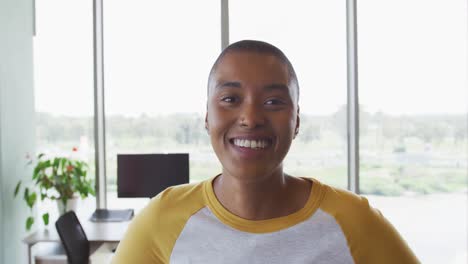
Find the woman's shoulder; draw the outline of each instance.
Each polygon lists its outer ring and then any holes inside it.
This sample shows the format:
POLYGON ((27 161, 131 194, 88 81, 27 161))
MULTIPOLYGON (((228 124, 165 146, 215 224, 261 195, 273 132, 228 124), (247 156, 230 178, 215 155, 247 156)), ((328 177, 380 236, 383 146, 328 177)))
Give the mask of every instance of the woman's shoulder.
POLYGON ((320 208, 334 215, 339 214, 360 214, 373 209, 369 204, 368 200, 365 197, 339 187, 335 187, 321 182, 317 179, 311 178, 314 186, 312 188, 318 191, 315 193, 320 193, 322 197, 320 204, 320 208))
POLYGON ((203 186, 204 182, 199 182, 197 183, 183 184, 169 187, 151 199, 150 202, 134 217, 132 225, 137 225, 139 230, 144 230, 148 233, 158 233, 159 235, 163 235, 167 233, 176 232, 182 227, 185 222, 192 215, 205 206, 203 196, 203 186))
POLYGON ((366 197, 354 193, 350 191, 320 183, 316 180, 314 180, 322 189, 323 193, 323 197, 320 205, 320 209, 333 217, 336 222, 344 233, 349 247, 355 261, 362 263, 418 263, 418 261, 404 240, 403 240, 398 232, 379 210, 372 207, 369 203, 366 197))
POLYGON ((182 210, 186 210, 189 207, 194 207, 200 206, 204 204, 203 193, 203 186, 205 183, 205 181, 200 181, 202 182, 191 183, 173 186, 169 187, 151 199, 150 203, 148 204, 147 209, 151 211, 161 211, 172 210, 183 207, 182 210))
MULTIPOLYGON (((365 225, 374 227, 387 226, 388 222, 383 216, 379 210, 371 206, 367 198, 347 190, 322 183, 316 179, 312 179, 316 189, 316 193, 320 193, 321 195, 319 208, 326 213, 332 216, 339 225, 345 228, 355 226, 361 226, 365 225)), ((366 229, 359 229, 365 233, 366 229)))
POLYGON ((188 219, 197 211, 204 207, 203 194, 203 182, 173 186, 168 188, 151 199, 149 203, 139 212, 131 222, 124 238, 120 243, 116 255, 114 259, 116 263, 147 263, 149 259, 155 263, 168 263, 171 250, 176 240, 188 219))

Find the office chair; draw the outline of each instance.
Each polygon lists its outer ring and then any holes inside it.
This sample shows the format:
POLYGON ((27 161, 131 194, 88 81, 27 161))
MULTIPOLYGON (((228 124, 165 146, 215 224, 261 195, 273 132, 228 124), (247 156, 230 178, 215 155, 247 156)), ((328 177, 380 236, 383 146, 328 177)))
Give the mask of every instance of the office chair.
POLYGON ((90 248, 90 244, 84 231, 76 215, 73 211, 70 211, 59 217, 55 224, 56 228, 61 240, 65 250, 67 258, 69 264, 89 264, 90 248))

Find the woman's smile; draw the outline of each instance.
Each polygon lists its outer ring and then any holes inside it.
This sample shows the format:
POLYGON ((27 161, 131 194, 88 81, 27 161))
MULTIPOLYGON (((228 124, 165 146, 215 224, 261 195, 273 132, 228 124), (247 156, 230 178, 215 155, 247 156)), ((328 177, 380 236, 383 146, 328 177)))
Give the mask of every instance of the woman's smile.
POLYGON ((242 158, 255 159, 264 156, 267 152, 271 150, 273 143, 273 139, 269 137, 250 135, 248 136, 242 136, 234 137, 229 139, 229 143, 233 149, 235 154, 242 158))

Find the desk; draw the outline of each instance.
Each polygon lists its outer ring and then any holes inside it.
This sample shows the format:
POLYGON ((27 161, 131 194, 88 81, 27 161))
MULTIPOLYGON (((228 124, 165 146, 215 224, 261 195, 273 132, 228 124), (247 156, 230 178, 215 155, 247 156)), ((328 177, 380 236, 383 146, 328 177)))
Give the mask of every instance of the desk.
MULTIPOLYGON (((91 244, 98 245, 104 242, 118 242, 122 239, 125 232, 130 222, 131 221, 121 222, 102 222, 98 223, 92 222, 87 219, 80 219, 81 224, 85 231, 87 237, 91 244)), ((54 223, 50 223, 48 229, 42 229, 35 232, 29 235, 22 240, 28 247, 28 263, 32 264, 31 248, 36 244, 42 242, 60 242, 60 238, 55 228, 54 223)))

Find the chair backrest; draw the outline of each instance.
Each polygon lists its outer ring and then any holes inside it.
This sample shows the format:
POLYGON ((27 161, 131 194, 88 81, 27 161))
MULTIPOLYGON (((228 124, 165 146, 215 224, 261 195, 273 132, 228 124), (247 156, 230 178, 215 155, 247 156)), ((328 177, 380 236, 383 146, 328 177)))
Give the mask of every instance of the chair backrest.
POLYGON ((76 215, 73 211, 70 211, 59 217, 55 224, 56 228, 66 252, 68 261, 68 263, 73 264, 88 264, 89 260, 90 250, 90 244, 82 227, 76 215))

